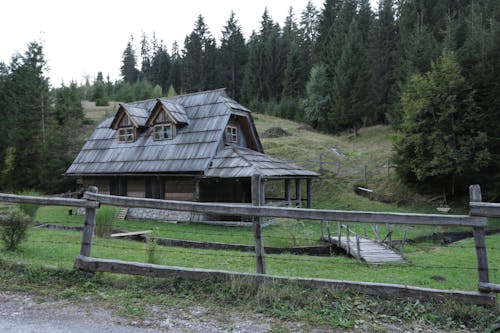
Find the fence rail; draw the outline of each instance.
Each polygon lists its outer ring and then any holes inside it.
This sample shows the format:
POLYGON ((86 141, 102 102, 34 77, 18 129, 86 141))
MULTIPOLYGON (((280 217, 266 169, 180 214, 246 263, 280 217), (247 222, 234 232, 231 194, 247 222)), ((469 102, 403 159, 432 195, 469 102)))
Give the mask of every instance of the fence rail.
POLYGON ((487 224, 487 216, 500 216, 500 204, 482 204, 479 185, 470 186, 471 215, 449 215, 369 212, 291 208, 282 208, 262 206, 260 191, 263 185, 261 177, 257 175, 252 178, 252 206, 236 204, 205 203, 172 201, 114 196, 98 194, 97 188, 89 187, 82 199, 58 198, 47 198, 6 194, 0 194, 0 201, 14 203, 29 203, 43 205, 58 205, 84 207, 86 211, 80 253, 75 262, 75 266, 90 271, 102 271, 155 276, 207 277, 250 276, 259 279, 282 279, 308 281, 315 285, 322 285, 337 289, 352 288, 369 293, 406 295, 423 298, 436 298, 453 297, 459 301, 495 305, 495 293, 500 290, 499 285, 490 283, 485 238, 485 228, 487 224), (319 279, 300 279, 265 275, 265 255, 262 239, 260 224, 263 217, 279 217, 325 221, 344 221, 366 223, 389 223, 395 225, 463 226, 473 228, 477 261, 478 283, 478 292, 450 291, 413 287, 403 285, 319 279), (193 269, 92 258, 91 253, 96 215, 96 209, 102 204, 121 206, 197 212, 211 214, 254 216, 254 234, 257 274, 251 274, 193 269), (479 206, 483 210, 476 210, 479 206))

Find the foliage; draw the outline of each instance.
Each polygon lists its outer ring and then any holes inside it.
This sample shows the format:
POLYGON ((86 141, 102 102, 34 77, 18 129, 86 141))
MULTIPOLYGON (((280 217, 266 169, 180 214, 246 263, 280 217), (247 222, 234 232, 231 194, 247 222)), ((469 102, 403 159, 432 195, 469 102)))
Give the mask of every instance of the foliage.
POLYGON ((109 237, 113 231, 113 227, 116 216, 116 208, 112 206, 101 206, 97 211, 96 218, 95 233, 97 237, 109 237))
POLYGON ((137 61, 133 43, 133 38, 132 36, 127 44, 126 48, 123 53, 122 58, 122 62, 123 64, 121 68, 121 75, 124 81, 132 84, 137 81, 139 75, 139 71, 136 67, 137 61))
POLYGON ((454 52, 445 49, 439 59, 432 63, 432 70, 424 75, 416 75, 412 77, 411 81, 402 97, 402 103, 404 114, 403 123, 395 138, 395 152, 394 159, 398 165, 397 170, 399 175, 405 179, 421 183, 432 182, 435 186, 437 181, 447 184, 453 195, 454 191, 455 179, 470 172, 477 171, 488 164, 489 154, 487 148, 487 137, 484 132, 477 129, 478 115, 472 90, 460 72, 460 68, 454 52))
POLYGON ((329 129, 328 122, 328 115, 330 108, 332 88, 331 83, 328 78, 326 66, 321 64, 313 67, 311 73, 310 79, 306 86, 306 97, 304 103, 305 115, 304 120, 314 128, 322 131, 326 131, 329 129))
MULTIPOLYGON (((40 206, 35 204, 22 203, 18 203, 20 204, 17 204, 21 212, 28 216, 33 220, 35 217, 38 210, 40 206)), ((38 196, 42 195, 39 192, 35 191, 25 191, 21 193, 18 195, 31 196, 38 196)))
POLYGON ((0 238, 4 244, 5 248, 9 251, 14 251, 18 250, 20 244, 23 240, 27 238, 27 232, 28 228, 32 221, 32 217, 26 214, 19 209, 13 208, 9 208, 6 210, 1 212, 0 217, 0 238))

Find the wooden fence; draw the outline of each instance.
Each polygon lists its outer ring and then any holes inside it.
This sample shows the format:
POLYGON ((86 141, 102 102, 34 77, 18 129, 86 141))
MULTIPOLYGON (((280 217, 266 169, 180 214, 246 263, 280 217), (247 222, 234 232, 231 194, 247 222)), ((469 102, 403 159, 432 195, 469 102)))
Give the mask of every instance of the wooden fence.
POLYGON ((259 175, 252 177, 253 206, 233 204, 186 202, 114 196, 99 194, 97 188, 90 186, 81 199, 32 197, 7 194, 0 194, 0 201, 12 203, 29 203, 41 205, 57 205, 82 207, 86 209, 80 254, 75 261, 75 268, 93 272, 111 272, 159 277, 176 276, 194 279, 227 279, 240 276, 253 278, 259 281, 268 280, 289 280, 338 289, 352 289, 371 294, 387 294, 435 299, 452 298, 462 302, 491 305, 495 304, 495 293, 500 290, 499 285, 490 283, 489 276, 487 254, 485 243, 485 228, 487 224, 487 216, 500 216, 500 204, 486 204, 481 202, 480 189, 478 185, 471 186, 471 208, 470 215, 446 215, 327 210, 260 206, 262 198, 262 179, 259 175), (318 279, 281 277, 266 275, 265 255, 261 232, 261 220, 266 217, 280 217, 324 221, 346 221, 364 223, 389 223, 395 225, 419 225, 472 227, 474 231, 475 247, 477 258, 478 292, 472 292, 423 288, 394 284, 318 279), (254 218, 254 231, 256 262, 256 274, 200 269, 193 269, 95 258, 91 257, 92 243, 97 209, 102 204, 126 207, 136 207, 215 214, 249 216, 254 218))

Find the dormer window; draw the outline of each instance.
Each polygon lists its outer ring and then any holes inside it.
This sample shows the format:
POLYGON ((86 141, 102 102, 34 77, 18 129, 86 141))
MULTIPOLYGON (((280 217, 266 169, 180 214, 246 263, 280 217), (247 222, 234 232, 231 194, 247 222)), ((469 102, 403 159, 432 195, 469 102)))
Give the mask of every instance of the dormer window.
POLYGON ((226 142, 231 142, 235 143, 238 141, 237 128, 238 127, 231 126, 227 126, 226 129, 226 142))
POLYGON ((135 131, 133 127, 122 127, 124 128, 119 128, 118 133, 118 140, 120 143, 124 143, 131 142, 135 141, 135 131))
POLYGON ((169 123, 165 123, 167 124, 158 124, 154 126, 153 133, 153 138, 155 141, 164 140, 169 140, 173 139, 173 135, 174 131, 173 124, 169 123))

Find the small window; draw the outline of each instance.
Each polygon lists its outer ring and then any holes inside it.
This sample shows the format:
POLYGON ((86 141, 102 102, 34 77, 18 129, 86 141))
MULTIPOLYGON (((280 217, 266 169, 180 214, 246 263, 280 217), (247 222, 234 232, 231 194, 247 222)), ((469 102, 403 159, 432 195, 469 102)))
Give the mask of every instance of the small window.
POLYGON ((164 140, 168 140, 173 139, 173 134, 172 125, 170 124, 162 124, 160 125, 155 125, 153 131, 153 138, 155 141, 164 140))
POLYGON ((118 133, 118 141, 122 143, 131 142, 133 142, 135 139, 134 127, 127 127, 125 128, 119 128, 118 133))
POLYGON ((226 141, 229 142, 234 142, 236 143, 238 138, 237 137, 237 128, 232 126, 227 126, 226 131, 226 141))

